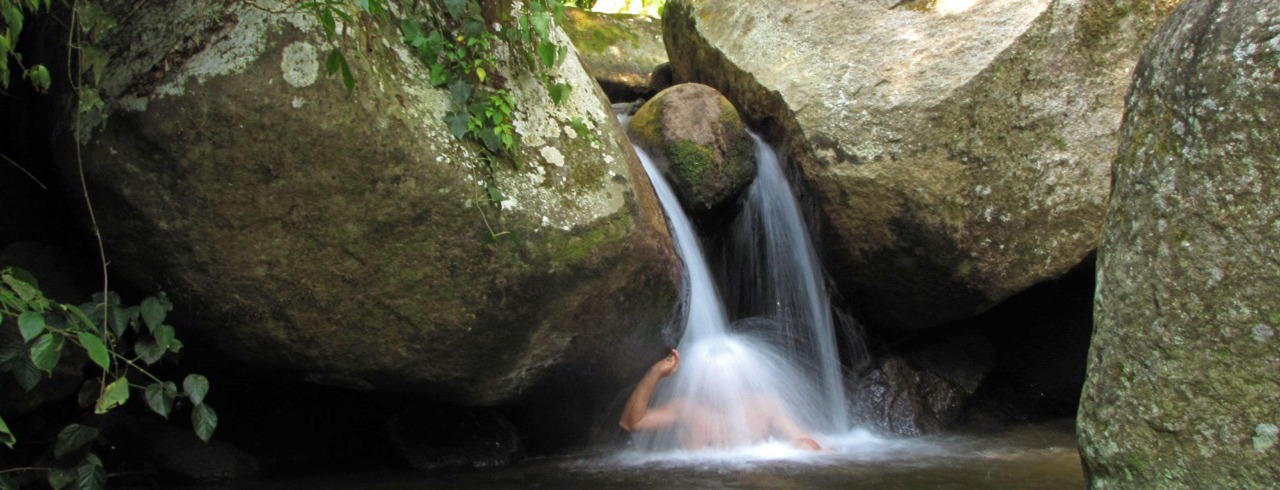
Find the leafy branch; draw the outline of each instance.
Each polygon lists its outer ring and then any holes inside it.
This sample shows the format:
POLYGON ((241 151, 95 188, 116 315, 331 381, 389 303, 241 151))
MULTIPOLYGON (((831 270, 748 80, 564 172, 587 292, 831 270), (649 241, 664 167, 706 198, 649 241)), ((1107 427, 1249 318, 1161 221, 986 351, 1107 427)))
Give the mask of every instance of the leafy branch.
MULTIPOLYGON (((9 374, 26 392, 34 389, 45 376, 51 376, 69 347, 83 351, 100 372, 98 378, 88 381, 82 393, 97 393, 88 400, 95 414, 102 414, 124 405, 135 391, 140 391, 148 409, 167 419, 180 401, 191 404, 191 422, 194 432, 201 440, 208 441, 217 427, 217 413, 204 401, 210 388, 207 378, 198 374, 186 375, 180 392, 176 383, 159 378, 148 368, 182 351, 183 343, 176 337, 174 327, 164 321, 174 306, 163 293, 143 299, 139 305, 125 307, 116 293, 95 294, 93 301, 77 305, 60 303, 46 297, 33 276, 20 268, 8 267, 0 271, 0 328, 16 327, 22 342, 0 345, 0 375, 9 374), (150 380, 146 385, 132 385, 130 376, 150 380)), ((80 456, 74 467, 30 468, 49 472, 49 484, 56 489, 67 488, 71 481, 78 482, 78 488, 103 488, 96 484, 86 487, 84 483, 105 482, 105 472, 99 480, 95 475, 103 471, 101 462, 88 447, 99 437, 98 428, 72 423, 61 430, 54 447, 54 458, 64 461, 67 456, 80 456)), ((18 441, 5 421, 0 417, 0 443, 13 448, 18 441)))

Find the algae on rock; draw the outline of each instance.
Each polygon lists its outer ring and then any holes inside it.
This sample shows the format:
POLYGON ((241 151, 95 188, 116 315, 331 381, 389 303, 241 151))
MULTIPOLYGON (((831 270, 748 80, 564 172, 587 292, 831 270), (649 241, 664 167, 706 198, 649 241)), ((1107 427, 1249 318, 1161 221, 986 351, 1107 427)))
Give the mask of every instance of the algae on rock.
MULTIPOLYGON (((489 177, 480 148, 452 137, 442 119, 451 104, 447 90, 431 88, 429 72, 401 42, 397 27, 375 22, 354 29, 375 29, 349 59, 357 84, 349 97, 339 81, 324 78, 317 55, 331 48, 313 19, 301 14, 274 14, 238 1, 214 6, 194 0, 142 3, 105 1, 108 12, 122 12, 119 34, 102 46, 112 57, 101 86, 111 124, 93 127, 86 142, 84 166, 112 263, 137 284, 162 287, 198 312, 191 323, 201 340, 250 365, 278 367, 284 374, 351 379, 379 388, 410 391, 458 404, 494 404, 523 395, 565 365, 588 366, 560 382, 617 383, 648 362, 645 353, 661 346, 660 332, 676 296, 675 258, 657 200, 607 102, 572 55, 551 75, 574 86, 567 100, 553 106, 539 80, 516 63, 501 58, 500 74, 520 104, 515 125, 523 140, 515 166, 502 165, 489 177), (504 197, 500 210, 488 204, 487 187, 496 187, 504 197), (583 138, 572 124, 576 117, 599 138, 583 138)), ((554 41, 567 47, 567 38, 556 28, 554 41)))

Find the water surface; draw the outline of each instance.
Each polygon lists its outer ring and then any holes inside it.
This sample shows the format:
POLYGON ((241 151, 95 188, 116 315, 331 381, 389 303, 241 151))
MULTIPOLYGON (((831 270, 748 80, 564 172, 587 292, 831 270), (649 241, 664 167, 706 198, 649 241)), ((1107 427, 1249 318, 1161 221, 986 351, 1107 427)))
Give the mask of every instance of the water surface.
POLYGON ((936 436, 904 439, 876 437, 862 431, 824 440, 834 451, 818 455, 792 450, 782 445, 763 445, 725 453, 695 452, 640 453, 626 450, 587 455, 536 459, 506 469, 445 474, 405 471, 360 473, 190 487, 197 490, 333 489, 409 490, 443 488, 494 489, 533 488, 562 489, 903 489, 1082 489, 1085 483, 1070 421, 1017 427, 997 434, 936 436))

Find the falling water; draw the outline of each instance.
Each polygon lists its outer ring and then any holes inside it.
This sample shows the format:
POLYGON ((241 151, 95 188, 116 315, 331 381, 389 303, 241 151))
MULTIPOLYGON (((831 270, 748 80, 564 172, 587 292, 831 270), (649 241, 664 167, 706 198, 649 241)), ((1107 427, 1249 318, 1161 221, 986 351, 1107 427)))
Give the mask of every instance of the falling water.
POLYGON ((748 190, 744 208, 734 228, 732 259, 737 259, 737 267, 732 267, 738 280, 731 287, 746 313, 768 317, 779 330, 777 338, 787 348, 788 358, 799 364, 805 373, 817 379, 827 415, 820 430, 839 431, 849 427, 840 365, 834 335, 830 298, 826 290, 819 261, 797 201, 784 174, 776 152, 758 136, 753 135, 759 174, 748 190))
POLYGON ((749 295, 767 306, 762 315, 740 320, 732 326, 692 224, 671 188, 643 148, 636 149, 666 213, 685 271, 685 329, 679 344, 681 363, 677 374, 660 385, 650 404, 656 407, 677 400, 708 421, 698 433, 678 427, 638 434, 635 439, 638 448, 664 450, 694 447, 730 447, 762 442, 770 430, 760 420, 762 411, 781 412, 807 431, 838 432, 849 428, 829 306, 815 254, 797 206, 771 148, 756 138, 760 175, 749 191, 748 204, 737 233, 741 237, 760 237, 745 249, 742 255, 752 264, 743 279, 769 285, 752 289, 749 295))

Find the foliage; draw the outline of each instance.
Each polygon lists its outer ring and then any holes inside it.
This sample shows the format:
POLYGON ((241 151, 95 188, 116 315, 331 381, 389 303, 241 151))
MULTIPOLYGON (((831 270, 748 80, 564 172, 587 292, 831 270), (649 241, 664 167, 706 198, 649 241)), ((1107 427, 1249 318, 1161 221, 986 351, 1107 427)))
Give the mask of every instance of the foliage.
MULTIPOLYGON (((205 402, 210 383, 203 375, 189 374, 183 382, 183 391, 179 392, 174 382, 160 379, 147 369, 168 358, 174 358, 184 346, 165 319, 174 306, 163 293, 143 299, 139 305, 125 307, 116 293, 94 294, 93 301, 78 305, 60 303, 46 297, 33 276, 21 269, 10 267, 0 271, 0 331, 15 329, 22 340, 0 346, 0 375, 10 375, 27 393, 35 388, 45 375, 52 375, 68 348, 78 348, 88 357, 96 374, 81 390, 81 405, 87 411, 91 406, 94 414, 103 414, 126 404, 134 392, 142 392, 147 408, 167 419, 176 406, 190 404, 192 428, 201 440, 208 441, 217 426, 216 412, 205 402)), ((101 461, 91 449, 99 437, 98 428, 71 423, 59 432, 53 447, 55 467, 26 469, 47 471, 49 485, 56 490, 67 488, 104 489, 106 474, 101 461)), ((0 442, 12 448, 19 442, 4 420, 0 418, 0 442)))
POLYGON ((24 65, 21 53, 17 51, 25 20, 28 15, 38 13, 51 7, 52 0, 0 0, 0 87, 8 89, 13 69, 10 65, 10 59, 14 63, 24 79, 28 80, 40 93, 47 92, 51 84, 51 77, 48 69, 43 64, 35 64, 28 67, 24 65))
MULTIPOLYGON (((404 2, 401 17, 396 20, 404 43, 411 47, 419 60, 428 68, 432 85, 449 92, 452 107, 442 118, 454 138, 479 143, 488 154, 482 157, 486 198, 497 206, 504 198, 495 185, 494 173, 500 160, 517 166, 520 136, 515 130, 515 120, 520 109, 506 79, 498 72, 503 63, 520 63, 544 85, 551 100, 557 105, 568 99, 572 86, 556 80, 552 71, 568 57, 568 47, 557 45, 552 39, 554 24, 563 21, 564 7, 562 0, 528 0, 521 11, 505 11, 488 2, 473 0, 414 0, 404 2), (500 28, 499 20, 510 27, 500 28)), ((312 14, 318 19, 327 39, 335 43, 325 63, 330 75, 342 73, 343 82, 349 93, 354 90, 354 79, 338 40, 347 35, 346 26, 364 24, 371 20, 391 21, 385 0, 314 0, 298 4, 298 9, 312 14)))

